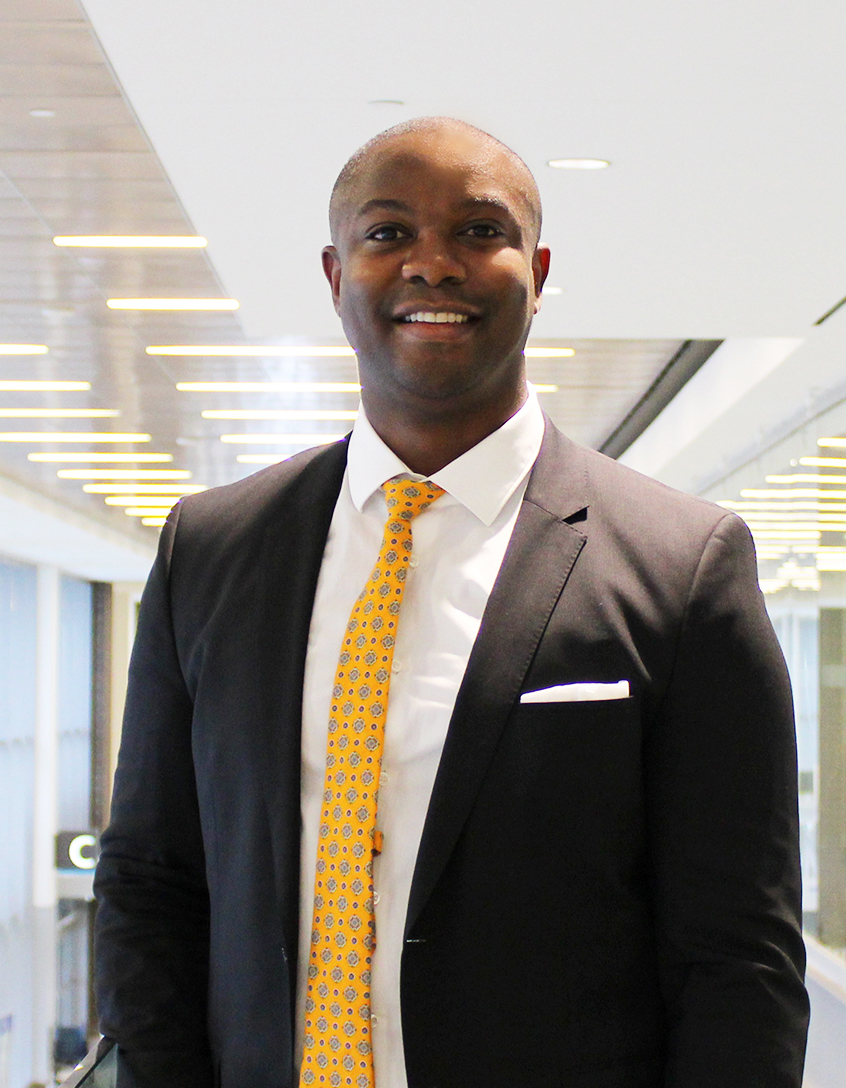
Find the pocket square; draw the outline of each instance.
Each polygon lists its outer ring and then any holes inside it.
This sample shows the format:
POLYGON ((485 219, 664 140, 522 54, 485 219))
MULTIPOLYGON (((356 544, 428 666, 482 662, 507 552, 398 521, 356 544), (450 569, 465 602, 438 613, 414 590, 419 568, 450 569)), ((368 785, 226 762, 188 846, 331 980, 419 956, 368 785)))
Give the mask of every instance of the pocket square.
POLYGON ((627 679, 609 683, 587 682, 564 684, 524 693, 520 697, 520 703, 533 703, 610 700, 629 698, 629 683, 627 679))

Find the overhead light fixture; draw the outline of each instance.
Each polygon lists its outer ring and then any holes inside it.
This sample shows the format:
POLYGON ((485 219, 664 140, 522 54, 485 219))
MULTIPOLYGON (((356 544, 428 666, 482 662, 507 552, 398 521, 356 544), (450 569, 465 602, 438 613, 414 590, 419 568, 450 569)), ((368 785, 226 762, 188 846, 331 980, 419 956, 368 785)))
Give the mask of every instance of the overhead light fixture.
POLYGON ((544 286, 542 289, 542 295, 559 295, 563 293, 563 289, 559 287, 549 286, 544 286))
POLYGON ((162 517, 142 516, 141 519, 141 524, 145 526, 157 527, 161 527, 165 525, 167 519, 163 515, 162 517))
POLYGON ((121 495, 125 496, 130 489, 132 494, 142 495, 164 495, 169 496, 176 493, 185 494, 199 493, 208 490, 207 486, 198 484, 152 483, 137 483, 127 484, 116 481, 111 483, 87 483, 83 485, 83 492, 92 494, 121 495))
POLYGON ((605 168, 610 166, 610 161, 601 159, 587 158, 564 158, 560 159, 549 160, 547 164, 550 168, 561 169, 595 170, 605 168))
POLYGON ((821 474, 799 473, 800 474, 782 475, 767 475, 764 480, 769 483, 791 484, 796 483, 819 483, 846 484, 846 476, 840 475, 829 475, 821 474))
POLYGON ((527 358, 554 358, 571 357, 575 355, 575 350, 571 348, 551 347, 526 347, 523 355, 527 358))
POLYGON ((233 311, 238 309, 240 304, 236 299, 146 298, 133 298, 119 299, 107 299, 107 305, 110 309, 121 310, 182 311, 233 311))
POLYGON ((827 467, 846 468, 846 458, 807 457, 803 457, 798 460, 799 465, 815 467, 827 467))
POLYGON ((331 420, 355 420, 358 415, 357 411, 308 409, 299 410, 277 409, 226 409, 222 410, 204 410, 201 414, 205 419, 253 420, 310 420, 314 421, 331 420))
POLYGON ((148 355, 179 356, 269 357, 354 357, 355 353, 350 346, 280 345, 158 345, 145 348, 148 355))
POLYGON ((559 386, 552 384, 541 384, 530 382, 528 382, 529 387, 533 389, 537 393, 557 393, 559 390, 559 386))
POLYGON ((220 441, 224 443, 241 444, 282 444, 308 446, 326 444, 340 440, 345 435, 339 434, 304 434, 229 434, 220 436, 220 441))
POLYGON ((57 236, 52 239, 55 246, 102 248, 203 248, 207 246, 207 239, 200 236, 132 236, 107 235, 91 235, 87 236, 57 236))
POLYGON ((7 343, 5 344, 0 344, 0 355, 40 355, 48 353, 49 349, 46 345, 32 344, 21 344, 7 343))
POLYGON ((142 518, 155 517, 158 523, 163 524, 166 520, 166 515, 170 508, 162 507, 157 505, 153 506, 148 505, 141 507, 132 507, 124 509, 123 513, 129 516, 142 518))
POLYGON ((8 408, 2 407, 0 411, 0 418, 56 419, 67 418, 87 419, 116 417, 120 415, 119 410, 113 409, 79 408, 8 408))
POLYGON ((738 502, 723 500, 716 504, 739 513, 763 511, 815 511, 822 512, 831 511, 846 512, 846 503, 831 503, 819 501, 786 501, 782 502, 766 501, 752 501, 738 502))
POLYGON ((167 463, 173 461, 173 455, 168 453, 154 453, 122 452, 110 451, 106 452, 88 451, 86 452, 33 452, 26 455, 29 461, 43 463, 167 463))
POLYGON ((787 499, 822 499, 826 498, 835 499, 846 499, 846 491, 830 491, 819 489, 806 488, 792 489, 777 489, 741 489, 740 493, 743 498, 777 498, 781 497, 787 499))
POLYGON ((34 108, 29 110, 29 115, 35 118, 44 119, 51 118, 56 116, 56 111, 48 108, 34 108))
POLYGON ((331 382, 180 382, 176 384, 177 391, 194 392, 206 392, 307 393, 311 392, 320 393, 360 392, 361 386, 357 383, 331 382))
POLYGON ((57 471, 57 477, 61 479, 76 480, 102 480, 106 479, 115 481, 128 480, 182 480, 191 478, 192 472, 188 470, 149 470, 127 469, 87 469, 61 469, 57 471))
POLYGON ((148 434, 93 432, 89 433, 77 432, 0 432, 0 441, 7 442, 37 443, 42 442, 95 443, 115 443, 148 442, 152 437, 148 434))
POLYGON ((166 510, 170 508, 183 496, 174 494, 160 496, 134 495, 109 495, 105 497, 104 504, 111 506, 137 507, 143 505, 148 508, 150 513, 158 513, 163 506, 166 510))
POLYGON ((846 448, 846 438, 842 437, 824 437, 817 439, 817 445, 821 447, 840 448, 846 448))

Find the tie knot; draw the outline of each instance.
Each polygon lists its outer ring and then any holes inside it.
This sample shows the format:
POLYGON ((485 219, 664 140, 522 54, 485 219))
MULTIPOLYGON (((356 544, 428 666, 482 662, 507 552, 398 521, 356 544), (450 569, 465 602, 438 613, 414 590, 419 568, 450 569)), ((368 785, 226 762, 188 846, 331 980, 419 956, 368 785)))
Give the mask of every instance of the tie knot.
POLYGON ((430 480, 415 482, 403 477, 396 477, 389 480, 383 485, 389 514, 394 518, 410 521, 444 494, 444 490, 430 480))

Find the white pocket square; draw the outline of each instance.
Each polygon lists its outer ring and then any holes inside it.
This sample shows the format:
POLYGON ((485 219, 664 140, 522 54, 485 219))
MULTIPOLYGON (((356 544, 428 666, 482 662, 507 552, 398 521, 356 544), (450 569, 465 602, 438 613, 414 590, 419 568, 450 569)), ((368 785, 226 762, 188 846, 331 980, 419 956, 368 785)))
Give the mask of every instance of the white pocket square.
POLYGON ((629 698, 629 680, 621 680, 616 682, 606 683, 591 682, 573 683, 554 686, 521 694, 520 703, 534 703, 608 700, 629 698))

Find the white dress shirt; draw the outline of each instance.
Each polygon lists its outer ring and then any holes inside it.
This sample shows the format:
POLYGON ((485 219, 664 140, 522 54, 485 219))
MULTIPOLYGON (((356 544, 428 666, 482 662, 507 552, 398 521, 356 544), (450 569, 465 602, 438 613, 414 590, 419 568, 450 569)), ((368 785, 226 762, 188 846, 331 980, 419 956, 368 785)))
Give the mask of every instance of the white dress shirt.
MULTIPOLYGON (((447 492, 413 521, 413 550, 401 610, 389 694, 378 802, 378 824, 383 834, 383 851, 374 861, 377 950, 374 958, 371 993, 373 1053, 377 1088, 407 1088, 400 1016, 400 960, 411 881, 430 796, 454 704, 483 613, 513 529, 531 469, 540 448, 545 422, 532 390, 520 411, 484 440, 430 477, 447 492)), ((315 869, 324 780, 329 708, 343 634, 354 604, 376 561, 387 516, 382 483, 401 473, 420 481, 378 437, 361 410, 350 440, 347 467, 329 531, 313 607, 305 671, 303 707, 301 812, 302 818, 296 1053, 297 1068, 301 1058, 315 869)))

